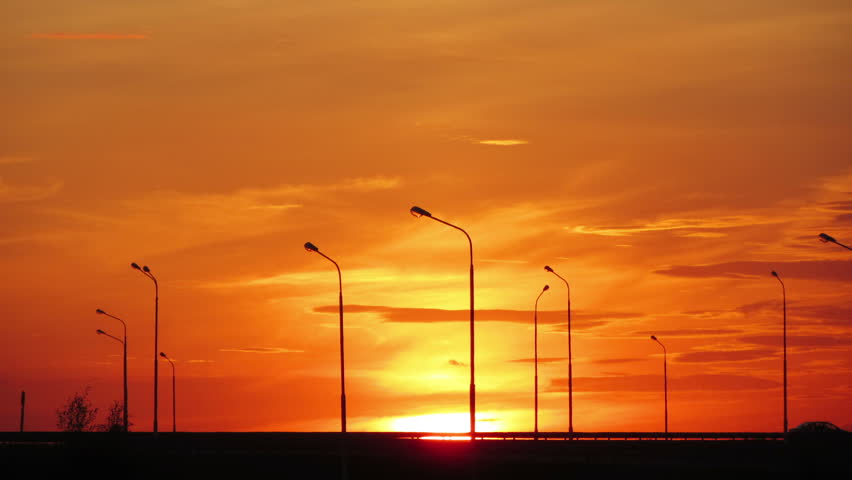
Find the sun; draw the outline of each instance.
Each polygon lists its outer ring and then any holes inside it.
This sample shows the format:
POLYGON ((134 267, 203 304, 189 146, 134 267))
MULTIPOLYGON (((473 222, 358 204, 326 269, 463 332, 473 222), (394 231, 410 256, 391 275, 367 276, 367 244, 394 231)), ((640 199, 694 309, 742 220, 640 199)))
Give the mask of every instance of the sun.
MULTIPOLYGON (((390 431, 409 432, 452 433, 464 433, 470 431, 470 416, 466 411, 459 413, 441 413, 395 418, 390 422, 390 431)), ((503 427, 502 423, 487 412, 482 412, 482 418, 478 412, 476 424, 477 431, 487 432, 500 431, 503 427)))

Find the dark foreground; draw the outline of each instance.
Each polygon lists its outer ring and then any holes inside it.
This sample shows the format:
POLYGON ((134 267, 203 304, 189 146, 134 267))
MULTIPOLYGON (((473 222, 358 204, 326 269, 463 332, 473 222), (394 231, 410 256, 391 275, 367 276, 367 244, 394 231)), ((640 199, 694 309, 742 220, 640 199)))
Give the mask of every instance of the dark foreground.
POLYGON ((585 474, 654 474, 656 478, 717 477, 722 474, 800 473, 809 477, 815 473, 846 474, 852 472, 852 446, 845 440, 828 439, 690 440, 481 440, 475 441, 418 440, 380 433, 342 435, 326 433, 162 433, 155 437, 149 433, 114 434, 0 433, 0 464, 4 478, 147 478, 161 480, 167 478, 218 478, 237 477, 241 480, 274 476, 278 478, 341 478, 343 472, 350 478, 450 479, 547 478, 565 478, 585 474))

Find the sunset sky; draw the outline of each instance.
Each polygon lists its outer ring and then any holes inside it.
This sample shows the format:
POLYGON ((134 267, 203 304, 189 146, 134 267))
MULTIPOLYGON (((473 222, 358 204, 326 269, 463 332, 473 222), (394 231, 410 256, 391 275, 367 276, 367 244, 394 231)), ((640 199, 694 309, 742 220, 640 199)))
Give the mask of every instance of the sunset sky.
MULTIPOLYGON (((160 281, 160 349, 176 361, 179 430, 188 431, 336 431, 339 427, 339 365, 336 270, 327 260, 302 248, 309 240, 341 265, 344 289, 348 412, 350 431, 468 429, 468 244, 460 232, 408 212, 413 204, 466 229, 473 239, 476 275, 476 367, 478 430, 530 431, 533 427, 533 303, 545 283, 551 286, 539 303, 540 426, 545 432, 568 429, 566 290, 560 280, 542 269, 547 264, 571 283, 575 431, 659 431, 663 429, 662 349, 648 337, 655 334, 668 348, 670 431, 778 431, 782 429, 782 286, 769 273, 776 269, 788 288, 789 426, 816 419, 852 427, 852 252, 817 240, 823 231, 852 246, 852 4, 847 0, 692 0, 369 0, 365 1, 183 0, 2 0, 0 15, 0 430, 17 430, 21 390, 27 391, 27 430, 56 430, 56 409, 85 386, 102 413, 121 396, 121 345, 94 333, 99 328, 120 336, 120 323, 94 313, 99 307, 128 322, 130 414, 136 432, 152 429, 154 285, 129 264, 148 265, 160 281)), ((160 364, 160 429, 171 431, 171 368, 160 364)))

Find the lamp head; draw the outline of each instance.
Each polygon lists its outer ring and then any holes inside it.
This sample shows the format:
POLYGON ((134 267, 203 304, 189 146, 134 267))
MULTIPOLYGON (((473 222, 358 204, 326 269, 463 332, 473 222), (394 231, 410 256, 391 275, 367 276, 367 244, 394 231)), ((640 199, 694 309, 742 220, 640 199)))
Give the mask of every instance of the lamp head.
POLYGON ((304 245, 305 250, 311 252, 319 252, 318 247, 314 245, 314 244, 310 242, 306 242, 304 245))
POLYGON ((658 341, 656 336, 655 335, 651 335, 650 338, 651 339, 655 341, 658 341))
POLYGON ((825 233, 820 233, 819 236, 820 241, 824 243, 836 243, 836 239, 825 233))
POLYGON ((544 269, 549 272, 554 273, 553 269, 552 268, 548 266, 544 266, 544 269))
POLYGON ((160 352, 160 356, 166 359, 168 359, 168 358, 164 352, 160 352))
POLYGON ((779 276, 777 272, 773 270, 772 272, 771 270, 771 274, 775 277, 779 277, 779 276))
POLYGON ((102 329, 98 329, 97 328, 96 333, 100 335, 104 335, 105 333, 102 329))
POLYGON ((413 206, 410 210, 411 214, 416 217, 427 216, 432 217, 431 213, 417 206, 413 206))
POLYGON ((141 269, 139 265, 136 263, 134 262, 130 264, 133 269, 140 270, 141 272, 141 269))
POLYGON ((142 269, 142 271, 146 273, 150 273, 150 270, 148 266, 143 266, 142 269))
POLYGON ((102 315, 106 313, 106 312, 101 309, 96 309, 96 314, 102 314, 102 315))
POLYGON ((542 292, 549 290, 549 285, 545 285, 542 290, 542 292))

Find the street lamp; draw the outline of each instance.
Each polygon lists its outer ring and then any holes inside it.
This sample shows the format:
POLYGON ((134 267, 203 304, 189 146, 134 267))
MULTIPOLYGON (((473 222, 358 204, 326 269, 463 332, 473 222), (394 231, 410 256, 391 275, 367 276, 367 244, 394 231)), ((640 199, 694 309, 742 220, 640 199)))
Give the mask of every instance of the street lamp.
POLYGON ((819 236, 820 241, 824 243, 834 243, 840 246, 849 250, 852 250, 852 247, 850 247, 839 242, 834 238, 831 236, 825 233, 821 233, 819 236))
POLYGON ((567 291, 567 304, 568 326, 568 350, 569 370, 569 374, 568 378, 569 382, 569 432, 573 434, 573 388, 572 384, 573 380, 572 367, 571 330, 571 302, 570 287, 567 280, 558 274, 549 266, 545 266, 544 269, 558 277, 565 283, 567 291))
MULTIPOLYGON (((538 363, 537 346, 537 310, 538 302, 544 292, 548 290, 550 286, 545 285, 537 297, 535 302, 534 315, 534 358, 535 372, 534 376, 535 388, 535 433, 538 434, 538 368, 537 361, 538 363)), ((537 434, 535 438, 537 439, 537 434)))
POLYGON ((136 263, 131 263, 132 268, 139 271, 144 275, 153 281, 155 288, 155 324, 154 347, 154 403, 153 426, 153 432, 158 433, 158 360, 157 356, 158 348, 158 284, 157 280, 150 270, 148 266, 141 267, 136 263))
POLYGON ((469 398, 470 420, 470 432, 471 440, 475 440, 475 361, 474 310, 474 275, 473 252, 472 240, 467 232, 459 227, 433 216, 427 211, 417 206, 413 206, 410 210, 411 214, 416 217, 427 217, 441 223, 460 231, 465 235, 469 242, 470 250, 469 284, 470 306, 470 375, 469 398))
POLYGON ((339 281, 339 321, 340 365, 341 395, 341 432, 345 434, 347 430, 346 409, 345 381, 344 358, 344 341, 343 318, 342 278, 341 272, 338 263, 323 253, 319 251, 318 247, 310 242, 306 242, 303 247, 309 252, 315 252, 333 263, 337 270, 339 281))
POLYGON ((783 385, 784 417, 784 433, 787 433, 788 429, 788 418, 787 395, 787 347, 786 332, 787 328, 786 301, 786 291, 784 283, 778 273, 774 270, 770 273, 778 279, 782 287, 783 311, 783 385))
POLYGON ((665 433, 668 433, 668 419, 667 396, 667 363, 666 358, 667 354, 666 347, 658 340, 656 336, 652 335, 651 334, 650 339, 656 342, 663 348, 664 354, 664 401, 665 423, 665 433))
POLYGON ((160 352, 160 356, 165 359, 171 364, 172 370, 173 403, 173 433, 176 432, 176 401, 175 378, 175 366, 173 362, 164 352, 160 352))
POLYGON ((123 325, 124 331, 124 338, 121 342, 123 345, 123 379, 124 401, 124 410, 123 415, 124 427, 124 431, 128 432, 129 423, 128 418, 128 393, 127 370, 127 330, 126 323, 121 319, 108 313, 101 309, 97 309, 96 314, 104 315, 119 321, 123 325))

